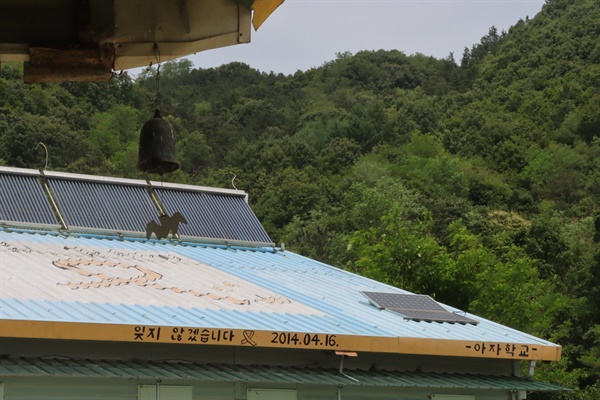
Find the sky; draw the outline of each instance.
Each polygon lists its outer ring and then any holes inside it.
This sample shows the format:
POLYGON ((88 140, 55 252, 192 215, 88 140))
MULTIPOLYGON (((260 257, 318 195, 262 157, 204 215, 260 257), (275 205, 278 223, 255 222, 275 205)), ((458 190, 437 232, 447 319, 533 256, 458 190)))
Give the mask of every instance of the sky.
POLYGON ((290 74, 316 67, 335 59, 337 53, 349 52, 353 54, 362 50, 399 50, 408 55, 419 53, 444 59, 452 52, 459 63, 465 48, 477 44, 493 25, 501 32, 526 17, 533 18, 542 8, 545 0, 286 0, 257 31, 252 32, 251 43, 204 51, 188 57, 193 63, 195 68, 212 68, 235 61, 243 62, 260 71, 290 74))

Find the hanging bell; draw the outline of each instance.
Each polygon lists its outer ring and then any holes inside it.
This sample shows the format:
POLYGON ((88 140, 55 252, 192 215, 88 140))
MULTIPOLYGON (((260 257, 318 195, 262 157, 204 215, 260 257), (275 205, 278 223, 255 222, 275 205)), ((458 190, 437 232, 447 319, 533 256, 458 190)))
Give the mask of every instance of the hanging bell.
POLYGON ((172 128, 168 122, 162 119, 158 107, 153 118, 148 121, 143 125, 140 136, 139 149, 139 157, 137 165, 138 170, 149 173, 163 174, 175 171, 180 168, 180 164, 177 158, 177 154, 175 136, 172 128))

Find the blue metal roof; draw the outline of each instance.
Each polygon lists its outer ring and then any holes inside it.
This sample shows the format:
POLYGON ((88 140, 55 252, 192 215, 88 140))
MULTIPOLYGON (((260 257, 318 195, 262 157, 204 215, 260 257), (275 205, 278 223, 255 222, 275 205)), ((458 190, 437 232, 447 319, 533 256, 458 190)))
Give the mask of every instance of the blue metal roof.
POLYGON ((125 240, 99 236, 60 236, 56 234, 19 232, 0 229, 0 319, 7 320, 114 324, 197 327, 292 332, 317 332, 346 335, 494 342, 560 347, 549 342, 470 314, 465 315, 477 321, 478 325, 466 324, 409 321, 394 313, 374 307, 360 292, 369 291, 408 293, 402 290, 319 262, 288 251, 277 251, 271 248, 252 249, 137 239, 125 240))

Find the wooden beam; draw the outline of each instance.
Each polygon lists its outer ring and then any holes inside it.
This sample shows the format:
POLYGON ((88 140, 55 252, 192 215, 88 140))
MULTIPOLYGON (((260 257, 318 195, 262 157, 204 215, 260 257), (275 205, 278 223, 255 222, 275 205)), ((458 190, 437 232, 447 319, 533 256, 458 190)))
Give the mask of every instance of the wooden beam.
POLYGON ((29 83, 55 82, 66 81, 85 81, 89 82, 106 81, 111 77, 114 60, 114 46, 111 44, 102 44, 104 45, 91 48, 54 48, 42 47, 30 48, 30 62, 25 64, 24 73, 24 82, 29 83))
POLYGON ((63 322, 0 319, 0 338, 6 337, 40 339, 86 340, 151 343, 168 343, 176 345, 190 345, 194 346, 215 345, 266 348, 288 348, 310 350, 328 350, 350 352, 371 352, 405 354, 524 360, 537 360, 556 361, 560 360, 562 347, 539 344, 534 339, 529 343, 495 342, 431 338, 420 338, 385 336, 369 336, 321 332, 309 333, 305 332, 249 330, 231 328, 163 326, 157 325, 132 325, 101 323, 63 322))
POLYGON ((101 82, 110 80, 111 76, 111 71, 107 71, 103 69, 93 68, 95 69, 89 68, 84 69, 80 68, 69 68, 62 66, 58 67, 38 66, 33 66, 29 63, 25 63, 24 70, 24 83, 31 83, 69 82, 101 82))

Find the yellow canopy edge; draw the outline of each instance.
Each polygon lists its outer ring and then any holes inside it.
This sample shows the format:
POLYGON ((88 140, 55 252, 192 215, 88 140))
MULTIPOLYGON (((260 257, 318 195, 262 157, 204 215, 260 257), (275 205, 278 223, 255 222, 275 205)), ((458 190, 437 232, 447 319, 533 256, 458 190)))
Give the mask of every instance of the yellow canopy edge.
POLYGON ((285 0, 255 0, 251 7, 254 12, 252 23, 255 30, 257 30, 264 22, 285 0))

